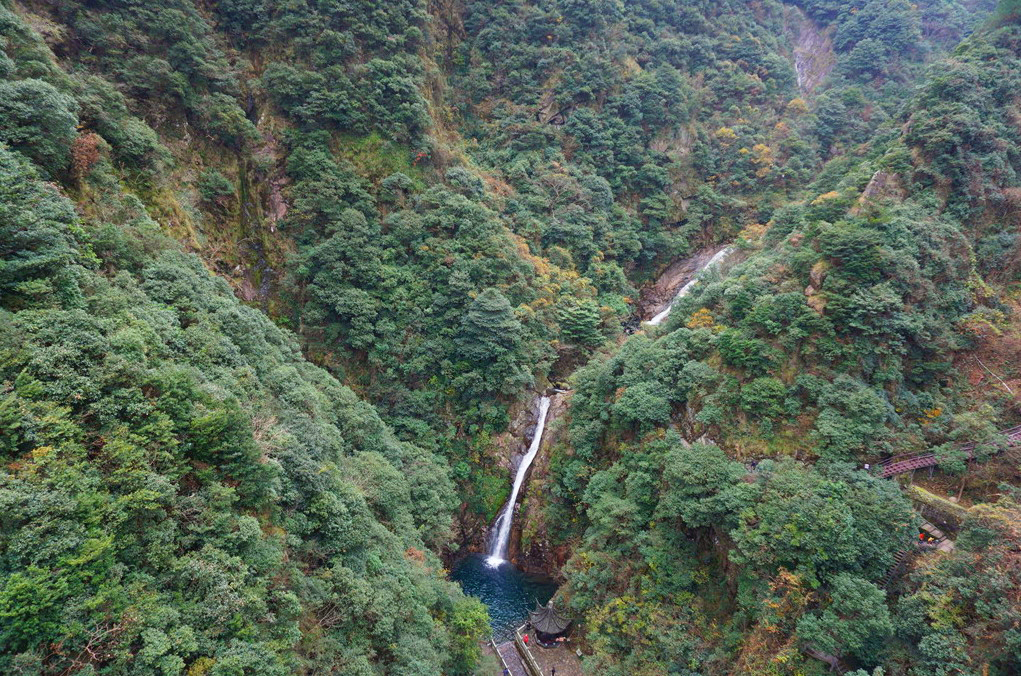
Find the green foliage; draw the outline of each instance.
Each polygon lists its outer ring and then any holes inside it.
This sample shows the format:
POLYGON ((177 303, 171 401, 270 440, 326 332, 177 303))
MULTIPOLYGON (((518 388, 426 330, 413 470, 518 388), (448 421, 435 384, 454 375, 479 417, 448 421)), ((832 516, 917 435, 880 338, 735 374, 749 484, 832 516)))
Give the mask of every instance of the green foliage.
MULTIPOLYGON (((832 654, 856 655, 873 664, 896 637, 884 594, 875 586, 913 534, 911 509, 895 485, 848 469, 847 461, 862 463, 907 443, 953 444, 950 427, 928 424, 930 412, 952 407, 961 413, 961 434, 991 439, 988 425, 963 413, 974 404, 946 392, 947 377, 940 367, 962 342, 948 318, 964 318, 978 302, 972 289, 971 246, 965 224, 936 210, 918 186, 908 185, 900 205, 861 194, 877 170, 871 161, 834 161, 808 190, 804 203, 775 212, 768 245, 722 279, 707 278, 675 306, 665 330, 650 337, 633 337, 613 356, 595 360, 576 375, 570 425, 573 456, 554 466, 558 499, 548 508, 549 515, 575 514, 582 526, 564 530, 581 539, 569 569, 569 599, 590 622, 597 663, 614 669, 635 662, 635 644, 644 663, 666 665, 672 656, 699 650, 636 623, 625 629, 606 623, 613 609, 644 602, 688 632, 702 635, 705 619, 686 616, 681 602, 660 601, 667 594, 689 593, 702 600, 717 592, 690 572, 705 560, 711 575, 725 576, 736 607, 709 610, 734 635, 744 635, 749 622, 769 622, 776 609, 766 588, 787 571, 813 587, 820 603, 784 618, 778 635, 832 654), (708 433, 733 455, 760 457, 793 447, 823 461, 816 466, 762 459, 743 466, 715 447, 665 447, 659 439, 668 428, 681 429, 688 439, 708 433)), ((889 153, 887 167, 913 167, 890 140, 876 141, 875 157, 889 153)), ((932 637, 924 650, 947 655, 962 648, 940 648, 932 637)), ((732 128, 716 135, 727 144, 738 140, 732 128)), ((727 211, 704 218, 717 227, 727 211)), ((717 199, 704 190, 704 203, 710 208, 717 199)), ((831 98, 847 110, 845 96, 831 98)))
POLYGON ((738 514, 749 505, 754 498, 753 487, 741 481, 746 469, 739 463, 732 461, 716 446, 698 443, 672 449, 665 459, 664 479, 667 484, 657 508, 657 518, 678 518, 689 528, 703 528, 717 526, 734 526, 738 514))
POLYGON ((456 601, 453 606, 452 616, 447 622, 453 635, 454 644, 451 650, 451 657, 447 673, 456 674, 473 674, 481 656, 481 643, 491 634, 486 609, 477 598, 468 597, 456 601))
POLYGON ((224 175, 214 168, 209 168, 200 175, 197 187, 203 200, 212 203, 218 202, 222 199, 235 194, 235 187, 224 175))
POLYGON ((595 303, 588 301, 567 306, 560 312, 559 321, 562 335, 567 342, 584 347, 596 347, 604 341, 604 337, 600 329, 601 321, 599 310, 595 303))
POLYGON ((259 134, 256 128, 248 119, 232 97, 220 93, 215 93, 205 98, 201 105, 203 111, 205 128, 226 145, 238 149, 249 143, 253 143, 259 139, 259 134))
POLYGON ((880 579, 891 563, 894 553, 910 538, 912 519, 907 501, 888 483, 859 474, 826 473, 808 470, 786 462, 773 469, 760 467, 760 496, 757 506, 741 514, 742 522, 734 534, 736 549, 733 559, 765 572, 782 568, 803 573, 811 581, 825 582, 842 572, 850 572, 873 580, 880 579))
POLYGON ((912 533, 912 513, 894 485, 849 468, 888 452, 932 446, 950 468, 963 457, 955 445, 974 438, 979 457, 998 451, 998 412, 967 399, 950 364, 979 338, 966 327, 1010 319, 986 281, 1012 279, 1015 243, 1001 225, 1014 222, 1019 139, 1009 114, 1017 89, 1018 37, 1009 6, 920 81, 922 70, 980 23, 989 1, 798 0, 813 26, 783 3, 474 0, 461 4, 167 0, 0 6, 0 650, 0 671, 15 673, 261 674, 330 673, 471 674, 486 630, 484 609, 445 583, 434 551, 448 544, 454 507, 491 517, 508 490, 487 452, 513 401, 597 351, 573 377, 575 388, 538 516, 559 551, 572 551, 564 597, 587 628, 591 670, 606 674, 734 672, 768 646, 771 669, 798 671, 798 643, 914 674, 1018 669, 1010 505, 967 526, 957 551, 905 585, 892 620, 878 582, 912 533), (738 241, 738 266, 725 277, 710 273, 675 307, 668 325, 617 344, 618 324, 633 317, 639 287, 669 262, 722 241, 738 241), (831 35, 833 71, 815 84, 793 66, 789 36, 831 35), (240 293, 301 332, 297 339, 245 305, 201 264, 228 274, 240 293), (160 233, 165 228, 204 258, 184 255, 160 233))
POLYGON ((719 341, 720 354, 724 361, 729 365, 741 368, 753 374, 766 373, 774 368, 775 362, 774 351, 763 341, 748 337, 737 330, 730 329, 721 334, 719 341))
POLYGON ((857 655, 870 659, 883 640, 891 636, 894 631, 887 606, 885 593, 874 584, 848 574, 843 574, 834 579, 830 603, 822 612, 807 614, 797 624, 798 637, 807 644, 827 654, 836 655, 846 654, 857 655))
POLYGON ((881 395, 846 376, 839 376, 832 385, 820 393, 818 400, 822 408, 814 426, 820 441, 821 450, 829 457, 847 459, 857 453, 867 452, 881 444, 886 433, 884 425, 888 417, 888 406, 881 395))
POLYGON ((521 325, 514 317, 513 311, 507 298, 496 289, 488 288, 478 295, 469 306, 461 326, 458 341, 461 352, 467 359, 480 362, 489 362, 498 360, 516 349, 520 340, 521 325))
MULTIPOLYGON (((223 673, 283 674, 298 671, 364 671, 384 662, 402 673, 470 673, 486 626, 485 611, 436 575, 440 563, 428 549, 448 538, 453 495, 447 472, 429 452, 397 440, 373 409, 323 371, 303 361, 293 337, 236 300, 225 283, 211 276, 195 257, 165 248, 124 258, 110 236, 91 238, 94 227, 80 228, 73 206, 12 151, 0 148, 0 204, 9 233, 2 254, 4 317, 0 330, 4 469, 0 474, 0 671, 13 672, 33 663, 37 674, 91 669, 104 673, 223 673), (89 250, 105 263, 99 272, 89 250)), ((143 223, 111 224, 128 242, 147 226, 143 223)))
POLYGON ((69 144, 76 134, 77 118, 73 99, 57 90, 47 82, 35 79, 0 82, 0 141, 23 153, 53 175, 59 174, 65 170, 69 161, 69 144))
POLYGON ((332 159, 322 134, 295 136, 288 171, 296 180, 287 226, 302 246, 290 288, 300 322, 307 326, 306 335, 324 350, 340 344, 365 354, 364 364, 375 371, 373 391, 388 403, 386 416, 410 438, 445 444, 458 461, 469 457, 466 447, 446 441, 451 425, 475 425, 494 434, 506 421, 506 402, 528 387, 550 357, 556 328, 558 297, 578 291, 587 296, 595 295, 586 279, 569 279, 557 268, 538 269, 535 261, 523 259, 499 215, 482 203, 481 182, 464 168, 446 173, 453 189, 437 185, 423 192, 407 175, 393 174, 382 180, 383 204, 375 205, 372 185, 354 174, 352 166, 332 159), (443 420, 451 405, 458 414, 455 421, 443 420))
POLYGON ((1018 584, 1017 553, 1019 513, 1015 488, 1010 487, 1009 492, 996 503, 972 508, 957 540, 958 545, 953 552, 920 568, 912 574, 908 590, 898 599, 895 607, 894 624, 915 672, 926 676, 944 673, 946 669, 974 670, 983 664, 1007 674, 1019 668, 1019 638, 1017 624, 1021 609, 1014 591, 1018 584))
POLYGON ((754 417, 769 419, 781 416, 784 412, 784 401, 788 388, 778 379, 770 377, 754 379, 741 388, 741 408, 754 417))
POLYGON ((129 112, 126 98, 110 82, 99 76, 88 74, 76 74, 73 80, 75 96, 80 108, 80 116, 83 123, 103 137, 112 146, 114 162, 125 168, 138 171, 154 171, 169 162, 169 153, 161 144, 156 132, 144 121, 134 116, 129 112))
POLYGON ((720 592, 706 576, 696 574, 694 568, 725 555, 730 572, 718 571, 741 589, 728 631, 741 631, 745 620, 770 616, 777 608, 763 592, 763 583, 793 571, 829 600, 823 612, 793 617, 799 639, 823 651, 871 654, 893 631, 883 592, 870 581, 882 579, 897 552, 914 534, 910 505, 893 483, 846 469, 822 470, 793 462, 761 461, 753 471, 727 457, 718 447, 701 443, 688 445, 669 432, 665 440, 629 447, 614 464, 593 474, 583 497, 588 528, 568 567, 568 597, 574 608, 590 617, 589 636, 601 660, 611 661, 629 645, 644 665, 661 665, 693 648, 673 633, 700 626, 697 618, 689 617, 684 607, 693 597, 704 599, 720 592), (628 609, 619 621, 607 615, 612 608, 628 609), (649 624, 635 618, 648 612, 660 619, 649 624))
POLYGON ((995 186, 1016 181, 1021 143, 1016 129, 1007 127, 995 111, 1017 88, 1017 25, 1011 24, 993 32, 977 36, 960 47, 952 60, 929 78, 911 106, 908 131, 905 140, 910 147, 924 156, 925 162, 916 168, 915 179, 923 186, 946 186, 946 202, 963 216, 969 208, 983 209, 1000 202, 995 186), (989 59, 996 60, 996 68, 988 68, 989 59))
POLYGON ((216 10, 225 20, 243 30, 243 38, 254 43, 284 39, 293 46, 286 59, 270 61, 263 73, 261 83, 274 102, 284 113, 307 129, 342 129, 364 134, 375 129, 404 141, 419 142, 429 122, 429 114, 421 92, 423 65, 415 51, 424 23, 424 12, 415 0, 403 0, 378 9, 363 6, 338 4, 319 6, 273 3, 270 21, 258 21, 254 9, 224 5, 216 10), (309 26, 318 26, 313 32, 304 31, 309 26))
POLYGON ((78 247, 73 234, 76 225, 73 206, 59 195, 55 188, 43 185, 36 171, 17 155, 0 148, 0 307, 12 310, 47 302, 58 294, 69 300, 75 286, 72 264, 78 247))

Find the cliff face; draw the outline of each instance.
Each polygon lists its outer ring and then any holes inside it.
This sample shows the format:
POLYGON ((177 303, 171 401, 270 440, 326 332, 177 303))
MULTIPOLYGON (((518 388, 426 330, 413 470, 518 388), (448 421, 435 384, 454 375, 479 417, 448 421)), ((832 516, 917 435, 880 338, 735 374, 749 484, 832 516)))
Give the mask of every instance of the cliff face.
POLYGON ((643 288, 639 302, 639 315, 647 319, 652 317, 665 309, 675 297, 679 289, 694 277, 717 252, 721 250, 723 245, 702 250, 688 257, 678 259, 669 264, 658 277, 655 282, 643 288))
POLYGON ((567 439, 566 414, 570 404, 570 393, 556 393, 552 399, 547 419, 547 425, 540 450, 534 461, 527 477, 527 487, 519 503, 510 545, 511 561, 528 572, 545 574, 556 577, 570 555, 570 551, 566 546, 554 547, 549 540, 546 521, 546 500, 552 485, 550 474, 550 461, 557 448, 567 439))
POLYGON ((788 18, 788 28, 794 35, 794 62, 798 87, 803 94, 811 94, 831 73, 836 63, 836 57, 832 42, 833 26, 823 28, 799 10, 794 10, 788 18))
MULTIPOLYGON (((505 481, 492 505, 496 512, 491 514, 483 514, 471 509, 468 502, 462 503, 456 520, 454 541, 459 547, 458 552, 482 552, 487 550, 489 531, 493 520, 507 500, 521 457, 526 453, 536 430, 539 396, 516 403, 511 409, 511 422, 504 432, 494 437, 485 452, 487 466, 496 467, 500 480, 505 481)), ((551 422, 566 406, 563 402, 562 395, 558 394, 553 399, 547 420, 551 422)), ((528 473, 534 474, 536 465, 545 461, 543 455, 548 452, 549 426, 541 449, 528 473)), ((512 534, 511 552, 515 551, 516 535, 512 534)), ((519 504, 523 502, 526 494, 522 493, 519 504)))

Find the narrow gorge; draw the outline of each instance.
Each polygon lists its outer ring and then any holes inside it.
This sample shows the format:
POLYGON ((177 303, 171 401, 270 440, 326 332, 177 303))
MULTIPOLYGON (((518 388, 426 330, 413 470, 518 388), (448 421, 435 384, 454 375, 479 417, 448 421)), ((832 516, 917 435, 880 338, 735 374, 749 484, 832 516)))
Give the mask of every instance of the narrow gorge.
POLYGON ((514 668, 568 676, 824 676, 828 668, 858 676, 1012 676, 1021 667, 1021 0, 218 0, 0 0, 0 674, 19 676, 497 676, 515 654, 514 668))
MULTIPOLYGON (((560 428, 547 436, 547 423, 569 413, 570 391, 556 389, 549 395, 539 395, 521 412, 535 417, 524 429, 530 436, 528 443, 520 442, 524 453, 510 457, 511 489, 507 501, 500 509, 485 538, 485 555, 470 552, 454 564, 452 578, 460 583, 466 592, 480 597, 488 606, 497 638, 507 639, 509 629, 524 621, 537 599, 542 604, 552 596, 556 579, 564 579, 560 567, 566 562, 569 552, 556 552, 547 540, 543 516, 547 506, 550 455, 563 440, 560 428), (519 506, 519 495, 527 495, 527 506, 519 506), (479 564, 484 561, 486 570, 479 564)), ((643 295, 650 304, 665 296, 668 300, 654 307, 657 313, 644 323, 654 328, 664 321, 678 300, 682 299, 708 273, 722 266, 736 251, 733 246, 712 247, 669 265, 657 280, 643 295)))

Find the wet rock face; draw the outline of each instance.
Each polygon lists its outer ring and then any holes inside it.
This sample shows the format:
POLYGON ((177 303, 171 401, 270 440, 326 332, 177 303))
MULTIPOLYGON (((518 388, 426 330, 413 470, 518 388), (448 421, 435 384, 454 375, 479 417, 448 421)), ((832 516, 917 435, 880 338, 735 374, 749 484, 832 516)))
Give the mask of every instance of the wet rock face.
POLYGON ((484 552, 486 548, 489 525, 481 516, 468 510, 468 503, 462 503, 453 527, 454 533, 453 541, 458 543, 460 548, 458 552, 450 551, 444 552, 445 563, 449 567, 461 552, 474 551, 484 552))
MULTIPOLYGON (((536 430, 536 422, 538 415, 539 396, 535 396, 528 400, 514 405, 510 410, 511 422, 505 432, 495 437, 487 451, 487 455, 494 460, 499 467, 505 469, 508 483, 512 482, 521 458, 527 451, 536 430)), ((490 529, 492 525, 481 516, 469 510, 467 503, 462 503, 454 523, 454 542, 458 543, 461 552, 468 551, 483 552, 487 550, 490 529)), ((510 553, 517 551, 516 538, 520 538, 520 528, 516 522, 510 541, 510 553)), ((555 415, 556 406, 562 395, 557 395, 551 404, 550 416, 555 415)), ((537 464, 549 448, 545 442, 535 461, 537 464)), ((447 553, 448 564, 454 559, 457 553, 447 553)), ((519 511, 527 493, 523 492, 519 500, 519 511)), ((530 474, 535 472, 533 464, 530 474)))
POLYGON ((794 51, 794 63, 799 90, 804 94, 810 94, 831 74, 836 62, 832 41, 833 27, 821 28, 812 20, 799 11, 797 11, 794 29, 796 33, 794 51))
POLYGON ((639 304, 639 315, 646 320, 654 316, 666 308, 676 295, 678 290, 698 273, 712 257, 724 247, 719 246, 712 248, 706 249, 686 258, 674 261, 660 274, 655 283, 642 289, 639 304))
POLYGON ((509 481, 513 480, 513 474, 522 455, 526 453, 536 429, 536 422, 538 415, 538 397, 534 397, 529 401, 515 406, 511 411, 512 420, 505 432, 494 438, 489 455, 496 458, 497 462, 508 470, 509 476, 509 481))
POLYGON ((556 578, 571 552, 565 547, 554 547, 550 544, 545 520, 546 498, 550 493, 551 480, 549 474, 550 461, 553 450, 567 433, 565 422, 561 417, 568 407, 570 393, 559 393, 553 396, 547 419, 547 424, 540 450, 532 465, 511 536, 509 551, 511 560, 527 572, 540 573, 556 578))

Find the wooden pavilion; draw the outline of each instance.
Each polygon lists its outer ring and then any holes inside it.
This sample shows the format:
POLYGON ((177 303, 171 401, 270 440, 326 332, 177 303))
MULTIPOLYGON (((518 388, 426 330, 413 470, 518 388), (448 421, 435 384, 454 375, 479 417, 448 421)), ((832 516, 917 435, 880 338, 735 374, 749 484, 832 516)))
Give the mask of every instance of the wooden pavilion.
POLYGON ((552 598, 545 607, 537 604, 536 610, 529 612, 529 622, 535 633, 535 638, 542 644, 548 644, 555 643, 557 639, 565 634, 571 625, 572 620, 561 614, 554 606, 552 598))

